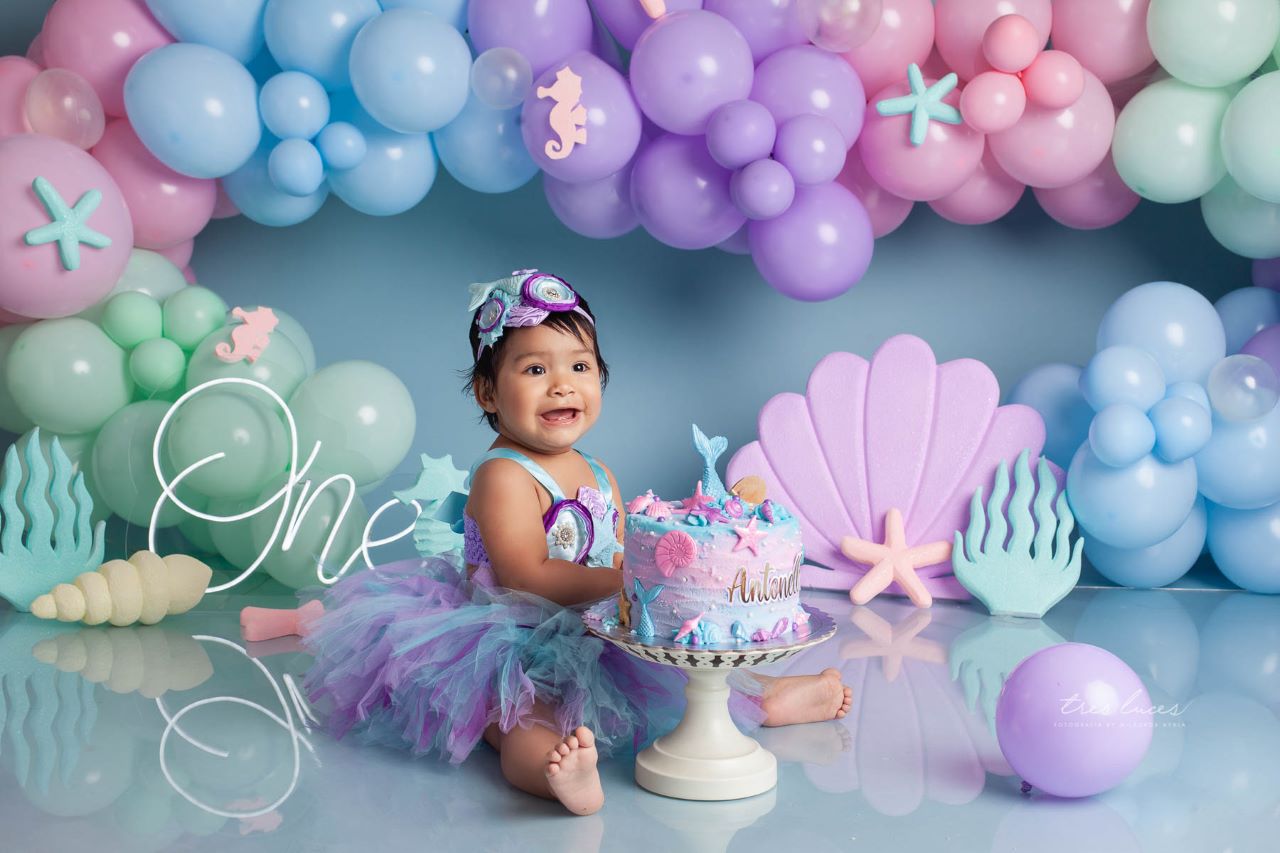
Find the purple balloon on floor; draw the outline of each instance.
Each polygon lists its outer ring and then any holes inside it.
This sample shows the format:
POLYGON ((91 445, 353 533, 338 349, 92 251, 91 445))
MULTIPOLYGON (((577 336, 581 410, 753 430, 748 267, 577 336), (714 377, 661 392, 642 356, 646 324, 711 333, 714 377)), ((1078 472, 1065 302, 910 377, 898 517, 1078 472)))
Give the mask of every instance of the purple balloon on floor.
POLYGON ((841 185, 834 183, 797 188, 795 199, 785 213, 773 219, 750 223, 749 233, 752 256, 762 276, 777 290, 787 296, 804 301, 821 301, 843 294, 861 279, 871 260, 874 240, 870 220, 865 209, 855 196, 841 185))

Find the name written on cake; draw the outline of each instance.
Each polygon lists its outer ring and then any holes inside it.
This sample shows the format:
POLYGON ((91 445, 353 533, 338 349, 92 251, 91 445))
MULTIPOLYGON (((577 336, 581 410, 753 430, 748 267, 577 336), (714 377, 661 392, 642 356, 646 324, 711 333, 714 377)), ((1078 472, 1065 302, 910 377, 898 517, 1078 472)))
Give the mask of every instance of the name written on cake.
POLYGON ((764 603, 782 600, 796 595, 800 587, 800 558, 788 573, 777 572, 771 564, 766 563, 762 573, 759 577, 749 579, 746 567, 738 569, 733 582, 726 590, 729 603, 764 603))

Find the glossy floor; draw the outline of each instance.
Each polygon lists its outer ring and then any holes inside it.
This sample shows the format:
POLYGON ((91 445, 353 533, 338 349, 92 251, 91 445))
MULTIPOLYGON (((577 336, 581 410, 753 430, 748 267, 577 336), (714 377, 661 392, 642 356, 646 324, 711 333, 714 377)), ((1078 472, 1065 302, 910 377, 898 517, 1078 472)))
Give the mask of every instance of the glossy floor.
POLYGON ((493 753, 484 748, 459 769, 385 749, 339 743, 301 726, 288 686, 307 666, 307 657, 286 641, 247 647, 238 638, 237 610, 254 596, 210 596, 197 611, 149 628, 77 629, 0 611, 0 730, 0 849, 20 851, 286 850, 593 851, 934 851, 1275 851, 1280 818, 1280 598, 1233 593, 1079 589, 1041 622, 992 620, 970 605, 940 604, 924 612, 892 600, 854 609, 842 595, 811 593, 805 598, 837 618, 837 637, 781 665, 780 673, 838 667, 855 692, 854 712, 844 721, 764 732, 761 738, 781 759, 778 788, 768 794, 737 802, 699 803, 658 798, 634 786, 631 760, 609 761, 603 769, 609 802, 598 816, 577 818, 505 787, 493 753), (1124 786, 1104 796, 1077 802, 1019 793, 1019 781, 1001 758, 989 721, 1004 673, 1027 653, 1065 639, 1101 645, 1128 661, 1164 708, 1147 760, 1124 786))

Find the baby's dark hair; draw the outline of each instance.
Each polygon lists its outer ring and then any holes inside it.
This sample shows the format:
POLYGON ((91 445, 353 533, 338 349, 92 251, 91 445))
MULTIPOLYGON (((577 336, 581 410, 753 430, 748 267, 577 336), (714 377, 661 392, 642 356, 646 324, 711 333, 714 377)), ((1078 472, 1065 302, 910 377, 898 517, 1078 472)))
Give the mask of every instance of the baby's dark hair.
MULTIPOLYGON (((576 311, 551 312, 540 325, 549 327, 563 333, 571 334, 585 345, 590 341, 598 367, 602 390, 608 384, 609 368, 602 356, 598 341, 594 317, 587 300, 579 295, 577 305, 593 319, 589 319, 576 311)), ((485 384, 491 388, 496 386, 497 372, 507 341, 505 334, 491 346, 485 347, 469 370, 464 372, 465 381, 464 392, 474 396, 477 386, 485 384)), ((475 311, 469 331, 470 351, 474 354, 480 346, 480 336, 478 318, 482 309, 475 311)), ((483 412, 483 418, 494 431, 498 432, 498 419, 495 413, 483 412)))

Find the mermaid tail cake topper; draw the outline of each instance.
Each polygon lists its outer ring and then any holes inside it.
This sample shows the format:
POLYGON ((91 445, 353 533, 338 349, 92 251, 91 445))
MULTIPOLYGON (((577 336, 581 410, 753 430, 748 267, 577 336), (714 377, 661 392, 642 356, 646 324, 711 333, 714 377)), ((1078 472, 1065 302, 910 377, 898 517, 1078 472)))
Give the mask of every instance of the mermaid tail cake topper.
POLYGON ((715 501, 720 501, 729 496, 716 470, 716 462, 727 448, 727 438, 720 436, 709 438, 693 423, 692 428, 694 447, 704 460, 704 468, 701 478, 702 492, 715 501))
POLYGON ((657 584, 646 590, 638 577, 634 581, 634 588, 636 596, 635 604, 640 614, 635 618, 636 626, 634 630, 636 635, 642 639, 652 639, 656 631, 647 607, 661 594, 665 587, 661 584, 657 584))

